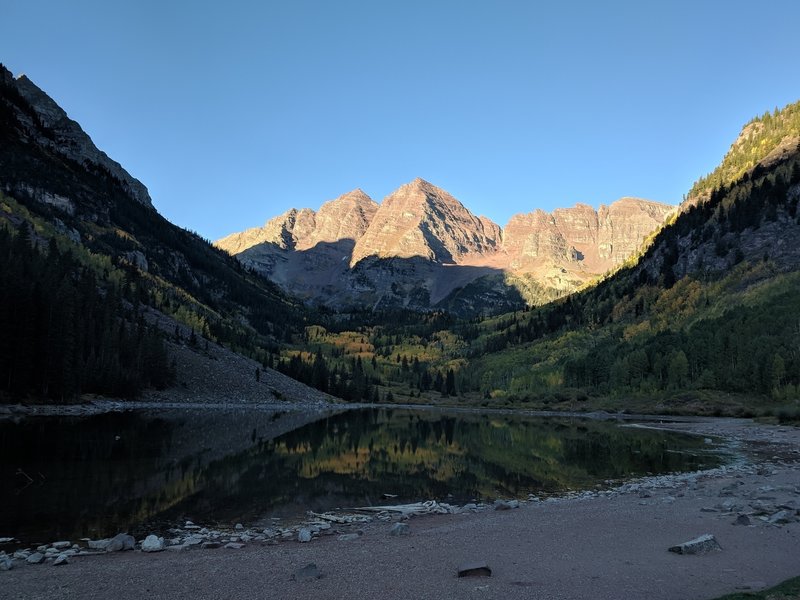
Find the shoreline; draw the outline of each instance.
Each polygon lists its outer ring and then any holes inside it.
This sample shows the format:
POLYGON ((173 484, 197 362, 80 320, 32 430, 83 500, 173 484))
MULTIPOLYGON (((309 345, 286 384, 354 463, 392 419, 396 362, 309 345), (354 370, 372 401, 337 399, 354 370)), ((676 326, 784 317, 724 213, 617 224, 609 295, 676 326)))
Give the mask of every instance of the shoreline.
POLYGON ((689 422, 713 419, 736 419, 736 417, 711 417, 704 415, 676 415, 612 412, 601 410, 579 411, 541 410, 527 408, 462 406, 446 404, 369 403, 327 402, 302 403, 287 401, 191 401, 187 400, 167 401, 159 399, 149 400, 122 400, 98 397, 85 402, 70 404, 0 404, 0 419, 45 416, 90 416, 103 413, 143 410, 193 410, 202 409, 230 411, 251 410, 282 412, 324 412, 328 410, 338 411, 368 409, 399 410, 410 410, 475 414, 511 414, 535 417, 559 417, 601 420, 656 422, 689 422))
POLYGON ((23 565, 0 575, 0 582, 13 598, 92 598, 110 579, 122 578, 117 598, 140 597, 146 588, 152 597, 248 598, 254 586, 268 585, 271 597, 289 598, 310 595, 320 598, 362 597, 401 598, 478 597, 485 598, 534 597, 541 598, 711 598, 740 589, 760 589, 800 574, 796 557, 800 547, 800 429, 735 419, 694 419, 677 423, 671 419, 656 428, 707 436, 720 436, 742 453, 745 460, 706 471, 632 479, 610 490, 576 492, 502 511, 490 509, 410 518, 411 535, 398 537, 387 535, 393 519, 351 524, 332 524, 330 534, 313 535, 311 542, 248 542, 242 548, 158 553, 129 552, 73 558, 71 564, 55 570, 46 565, 23 565), (715 535, 723 550, 700 556, 680 556, 666 551, 668 547, 708 533, 715 535), (485 561, 495 570, 491 578, 455 578, 458 564, 471 560, 485 561), (303 582, 290 580, 297 570, 313 561, 325 577, 303 582), (789 514, 786 523, 769 522, 781 509, 789 514), (748 517, 751 525, 734 525, 740 514, 748 517))

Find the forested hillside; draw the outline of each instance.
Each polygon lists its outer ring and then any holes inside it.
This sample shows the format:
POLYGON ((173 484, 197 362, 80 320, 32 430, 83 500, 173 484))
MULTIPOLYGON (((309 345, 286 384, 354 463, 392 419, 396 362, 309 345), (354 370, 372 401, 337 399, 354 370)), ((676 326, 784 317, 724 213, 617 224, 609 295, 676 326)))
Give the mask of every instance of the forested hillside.
POLYGON ((696 199, 708 194, 715 189, 732 184, 785 143, 791 148, 800 140, 800 101, 787 106, 780 110, 769 111, 747 123, 737 139, 732 145, 719 166, 711 173, 700 178, 693 186, 688 195, 688 199, 696 199))
POLYGON ((748 170, 735 184, 717 188, 702 203, 687 207, 672 225, 664 228, 639 260, 591 288, 541 308, 483 320, 459 321, 437 312, 416 321, 373 317, 370 324, 348 330, 307 329, 308 363, 355 361, 383 397, 435 401, 454 396, 462 402, 578 408, 583 405, 685 412, 708 411, 750 413, 755 410, 789 408, 800 400, 800 246, 795 241, 800 238, 800 159, 796 145, 748 170))
POLYGON ((144 387, 167 385, 171 379, 171 365, 159 340, 167 336, 188 339, 199 348, 210 343, 222 344, 265 363, 284 341, 302 330, 308 312, 277 290, 274 285, 242 268, 239 263, 195 234, 175 226, 130 192, 121 178, 102 163, 85 158, 77 155, 67 141, 94 147, 77 124, 65 117, 46 123, 47 117, 60 111, 56 105, 35 106, 21 94, 18 82, 0 65, 0 229, 3 233, 2 337, 0 400, 71 401, 86 392, 131 397, 144 387))
POLYGON ((125 276, 120 270, 98 261, 93 268, 76 257, 70 249, 60 249, 55 238, 50 238, 45 249, 26 223, 16 234, 6 227, 0 228, 0 330, 0 380, 3 394, 11 398, 40 398, 64 402, 84 392, 131 398, 146 387, 164 388, 172 382, 174 376, 162 337, 155 327, 147 324, 138 308, 140 290, 137 285, 125 285, 125 276))

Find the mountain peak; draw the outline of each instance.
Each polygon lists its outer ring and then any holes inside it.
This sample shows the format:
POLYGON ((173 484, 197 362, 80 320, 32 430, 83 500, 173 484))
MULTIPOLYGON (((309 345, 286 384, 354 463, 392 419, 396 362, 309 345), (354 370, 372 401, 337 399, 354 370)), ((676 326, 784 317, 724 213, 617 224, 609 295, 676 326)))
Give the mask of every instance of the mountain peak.
POLYGON ((493 228, 490 221, 478 219, 455 198, 444 190, 421 178, 417 178, 388 195, 381 204, 365 234, 356 244, 351 261, 353 265, 368 256, 409 258, 420 257, 440 263, 460 263, 472 256, 495 252, 497 248, 499 228, 493 228))
POLYGON ((360 187, 352 190, 340 196, 331 202, 335 202, 341 200, 352 201, 361 204, 376 204, 368 194, 366 194, 360 187))
POLYGON ((428 181, 420 177, 417 177, 407 184, 405 185, 409 185, 417 187, 436 187, 428 181))

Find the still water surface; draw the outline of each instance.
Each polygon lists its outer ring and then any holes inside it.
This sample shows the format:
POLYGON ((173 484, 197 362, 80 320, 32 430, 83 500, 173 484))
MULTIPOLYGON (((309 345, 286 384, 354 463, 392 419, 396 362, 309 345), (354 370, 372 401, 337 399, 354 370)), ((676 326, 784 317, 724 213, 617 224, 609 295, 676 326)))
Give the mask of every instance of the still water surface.
POLYGON ((299 518, 304 512, 433 499, 455 503, 557 493, 569 489, 589 489, 606 480, 716 466, 721 461, 701 438, 580 419, 396 409, 367 409, 319 416, 255 411, 134 411, 77 418, 40 418, 0 422, 0 536, 14 536, 27 543, 86 537, 98 538, 124 531, 143 533, 188 518, 204 524, 266 523, 270 517, 299 518), (382 501, 384 493, 398 497, 382 501))

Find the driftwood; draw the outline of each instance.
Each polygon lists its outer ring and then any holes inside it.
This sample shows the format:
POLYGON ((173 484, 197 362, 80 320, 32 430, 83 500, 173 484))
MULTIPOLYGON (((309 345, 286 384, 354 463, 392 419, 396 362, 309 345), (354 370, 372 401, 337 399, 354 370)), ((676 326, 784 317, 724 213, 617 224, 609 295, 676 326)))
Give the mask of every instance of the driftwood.
POLYGON ((454 507, 448 504, 441 503, 432 500, 428 501, 401 505, 362 507, 351 509, 355 511, 375 513, 387 512, 398 513, 404 516, 431 514, 451 514, 457 511, 454 507))
POLYGON ((371 521, 371 518, 363 515, 355 515, 347 514, 337 515, 330 513, 316 513, 312 511, 308 511, 308 515, 317 519, 328 522, 339 524, 346 524, 360 522, 366 522, 371 521))

